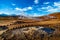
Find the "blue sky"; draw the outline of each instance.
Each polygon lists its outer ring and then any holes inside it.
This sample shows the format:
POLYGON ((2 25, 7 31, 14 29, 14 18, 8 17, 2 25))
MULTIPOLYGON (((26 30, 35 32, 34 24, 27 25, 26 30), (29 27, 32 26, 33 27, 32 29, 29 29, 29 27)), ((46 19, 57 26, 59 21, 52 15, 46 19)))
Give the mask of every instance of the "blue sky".
POLYGON ((19 15, 32 16, 40 16, 49 14, 55 12, 60 12, 60 0, 0 0, 0 14, 4 14, 2 13, 10 15, 13 14, 19 15))

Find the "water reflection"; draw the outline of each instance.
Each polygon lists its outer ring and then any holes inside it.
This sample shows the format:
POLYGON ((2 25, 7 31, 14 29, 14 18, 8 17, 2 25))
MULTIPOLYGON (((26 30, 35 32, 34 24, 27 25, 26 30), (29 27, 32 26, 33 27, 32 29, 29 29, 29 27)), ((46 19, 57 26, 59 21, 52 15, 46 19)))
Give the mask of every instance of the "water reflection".
POLYGON ((5 26, 4 26, 0 26, 0 31, 3 30, 5 30, 9 28, 5 26))
POLYGON ((55 30, 56 29, 48 28, 43 28, 40 30, 43 30, 49 34, 54 32, 55 30))
POLYGON ((39 26, 36 27, 36 26, 32 27, 27 27, 23 28, 15 29, 11 31, 11 30, 3 34, 2 33, 2 37, 6 40, 10 40, 8 39, 12 40, 16 40, 14 39, 19 40, 17 39, 22 40, 39 40, 37 39, 42 40, 44 39, 44 37, 48 36, 48 38, 48 40, 51 38, 49 38, 51 35, 49 34, 52 34, 55 30, 51 28, 46 28, 39 26))

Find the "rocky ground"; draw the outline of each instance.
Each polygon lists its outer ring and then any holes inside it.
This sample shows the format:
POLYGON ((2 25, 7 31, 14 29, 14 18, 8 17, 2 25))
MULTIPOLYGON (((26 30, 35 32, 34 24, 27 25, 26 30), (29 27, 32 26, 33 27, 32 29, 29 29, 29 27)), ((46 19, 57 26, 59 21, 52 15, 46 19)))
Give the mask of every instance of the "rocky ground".
POLYGON ((18 29, 9 30, 9 31, 5 32, 1 35, 1 40, 47 40, 50 39, 51 40, 54 40, 50 38, 53 37, 53 33, 55 32, 55 29, 51 29, 51 28, 46 28, 47 29, 47 32, 44 27, 26 27, 26 28, 18 28, 18 29), (52 30, 54 31, 52 32, 52 30), (49 29, 50 29, 50 30, 49 29), (48 32, 49 31, 49 32, 48 32))

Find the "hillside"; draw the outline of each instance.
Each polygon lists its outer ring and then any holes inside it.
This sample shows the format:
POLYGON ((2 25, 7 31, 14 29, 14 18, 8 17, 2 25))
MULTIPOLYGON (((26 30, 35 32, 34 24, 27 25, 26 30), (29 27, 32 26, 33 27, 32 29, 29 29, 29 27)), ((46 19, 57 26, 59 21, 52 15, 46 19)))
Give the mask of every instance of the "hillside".
POLYGON ((25 23, 29 24, 27 23, 36 23, 36 22, 41 24, 41 23, 46 24, 50 23, 48 24, 52 24, 52 22, 53 20, 55 24, 55 22, 58 23, 60 22, 60 12, 55 12, 57 13, 51 13, 51 14, 39 17, 37 17, 31 18, 33 19, 23 16, 13 16, 15 17, 11 16, 5 17, 0 17, 0 25, 6 25, 14 23, 14 22, 17 23, 18 22, 25 23), (47 23, 47 22, 48 22, 49 23, 47 23))
POLYGON ((51 14, 39 17, 34 17, 36 18, 42 20, 40 21, 44 21, 55 20, 60 20, 60 12, 55 12, 57 13, 51 13, 51 14))
MULTIPOLYGON (((41 16, 41 17, 34 17, 34 18, 29 18, 24 16, 18 16, 18 17, 16 16, 14 17, 13 16, 9 16, 9 17, 0 17, 2 19, 0 19, 0 27, 1 29, 0 29, 0 34, 2 38, 1 39, 9 40, 9 39, 16 40, 14 38, 16 38, 18 40, 18 39, 21 39, 21 37, 26 37, 26 36, 30 38, 30 40, 34 40, 36 38, 36 40, 40 38, 41 39, 40 37, 41 37, 42 34, 44 34, 45 36, 44 36, 44 40, 47 38, 48 39, 48 36, 50 37, 49 35, 47 35, 47 32, 46 31, 42 31, 46 29, 40 30, 39 27, 47 28, 49 32, 49 30, 51 31, 52 29, 54 29, 54 31, 53 34, 51 34, 53 37, 51 37, 51 40, 56 40, 54 39, 56 36, 57 40, 59 40, 60 38, 59 35, 60 35, 60 13, 53 13, 45 16, 41 16), (48 28, 51 28, 51 30, 49 29, 48 28), (35 33, 36 37, 34 36, 35 33), (35 30, 37 30, 36 32, 35 30), (11 34, 12 36, 10 36, 11 34), (3 30, 3 29, 5 29, 3 30), (15 34, 15 33, 17 33, 15 34), (24 33, 24 35, 23 34, 24 33), (6 34, 8 34, 6 35, 6 34), (18 35, 18 34, 20 34, 18 35), (21 35, 19 36, 19 35, 21 35), (26 35, 24 36, 24 35, 26 35), (55 36, 55 35, 57 35, 55 36), (20 37, 20 36, 22 36, 20 37), (47 37, 45 38, 45 37, 47 37), (26 29, 25 28, 26 28, 26 29), (38 29, 37 29, 38 28, 38 29), (39 29, 39 30, 38 30, 39 29), (28 30, 28 31, 27 31, 28 30), (21 33, 22 33, 22 34, 21 33), (13 35, 12 34, 13 34, 13 35), (36 34, 37 34, 37 35, 36 34), (17 35, 18 35, 18 36, 17 35), (33 38, 34 38, 34 39, 33 38)), ((26 40, 23 38, 24 40, 26 40)), ((29 40, 28 38, 27 38, 29 40)))

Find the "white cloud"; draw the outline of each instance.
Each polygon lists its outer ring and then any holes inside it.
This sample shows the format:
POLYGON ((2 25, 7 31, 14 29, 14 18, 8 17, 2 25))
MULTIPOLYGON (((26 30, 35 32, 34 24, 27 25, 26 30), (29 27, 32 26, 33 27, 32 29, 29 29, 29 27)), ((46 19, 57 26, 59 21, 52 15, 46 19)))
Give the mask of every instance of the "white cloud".
POLYGON ((53 9, 53 7, 52 6, 48 6, 45 8, 49 9, 53 9))
POLYGON ((58 12, 58 9, 48 9, 50 10, 46 10, 49 12, 58 12))
POLYGON ((54 7, 50 6, 46 6, 48 7, 43 7, 40 9, 52 9, 54 7))
POLYGON ((20 8, 16 7, 15 9, 16 11, 15 12, 19 11, 17 12, 20 12, 16 15, 20 15, 18 14, 22 15, 27 16, 27 15, 26 11, 34 9, 32 8, 34 7, 29 7, 31 6, 24 8, 20 8))
POLYGON ((49 2, 44 2, 46 3, 42 3, 45 4, 49 4, 49 2))
POLYGON ((6 9, 2 9, 0 10, 0 14, 1 14, 5 13, 3 14, 13 15, 11 14, 22 15, 27 16, 28 15, 27 12, 24 11, 32 10, 32 8, 31 7, 21 8, 16 7, 15 9, 10 8, 6 9))
POLYGON ((45 7, 40 8, 43 9, 45 9, 45 7))
POLYGON ((33 15, 30 15, 33 17, 42 16, 42 13, 41 15, 37 13, 33 13, 33 15))
POLYGON ((22 11, 22 9, 17 7, 18 8, 14 8, 17 10, 22 11))
POLYGON ((28 7, 29 10, 32 10, 32 7, 28 7))
POLYGON ((60 7, 60 2, 54 2, 54 6, 60 7))
POLYGON ((47 12, 51 13, 55 12, 59 12, 60 10, 60 8, 58 7, 56 8, 52 7, 51 9, 47 9, 47 12))
POLYGON ((39 9, 43 12, 53 13, 54 12, 60 12, 60 2, 54 2, 53 6, 51 5, 50 7, 49 5, 46 7, 42 7, 39 9))
POLYGON ((34 3, 37 4, 39 3, 39 0, 34 0, 34 3))
POLYGON ((18 8, 18 7, 14 9, 21 11, 25 11, 32 10, 32 7, 20 8, 18 8))
POLYGON ((54 7, 50 6, 47 11, 50 12, 60 12, 60 2, 54 2, 53 6, 54 7), (56 8, 55 9, 55 7, 56 7, 56 8))
MULTIPOLYGON (((0 10, 0 14, 2 14, 13 15, 11 14, 22 15, 26 13, 16 10, 14 10, 10 8, 6 9, 4 9, 0 10)), ((16 9, 18 9, 17 7, 16 9)))
POLYGON ((36 9, 39 11, 44 11, 49 10, 54 8, 51 6, 46 6, 48 7, 43 7, 36 9))
POLYGON ((17 5, 12 3, 13 7, 14 6, 17 5))
POLYGON ((38 14, 36 13, 34 13, 33 16, 38 16, 38 14))
POLYGON ((27 11, 27 9, 25 8, 21 9, 23 8, 14 8, 18 11, 27 11))
MULTIPOLYGON (((42 12, 42 14, 43 15, 36 14, 38 13, 33 13, 33 15, 32 14, 28 16, 40 16, 45 15, 43 13, 47 12, 45 13, 47 13, 60 12, 60 2, 54 2, 54 4, 49 6, 49 5, 47 7, 45 6, 44 8, 44 6, 40 8, 37 9, 37 10, 42 12)), ((20 8, 16 7, 15 10, 11 10, 11 12, 9 8, 9 10, 4 10, 0 11, 0 14, 4 13, 9 14, 11 13, 12 15, 14 13, 18 15, 20 14, 21 15, 28 15, 26 14, 27 12, 25 11, 32 10, 33 10, 33 7, 29 6, 30 7, 20 8)), ((45 3, 43 4, 49 4, 48 2, 47 2, 45 3)), ((36 2, 37 0, 34 1, 37 3, 39 2, 36 2)), ((13 5, 15 5, 14 3, 13 5)))

